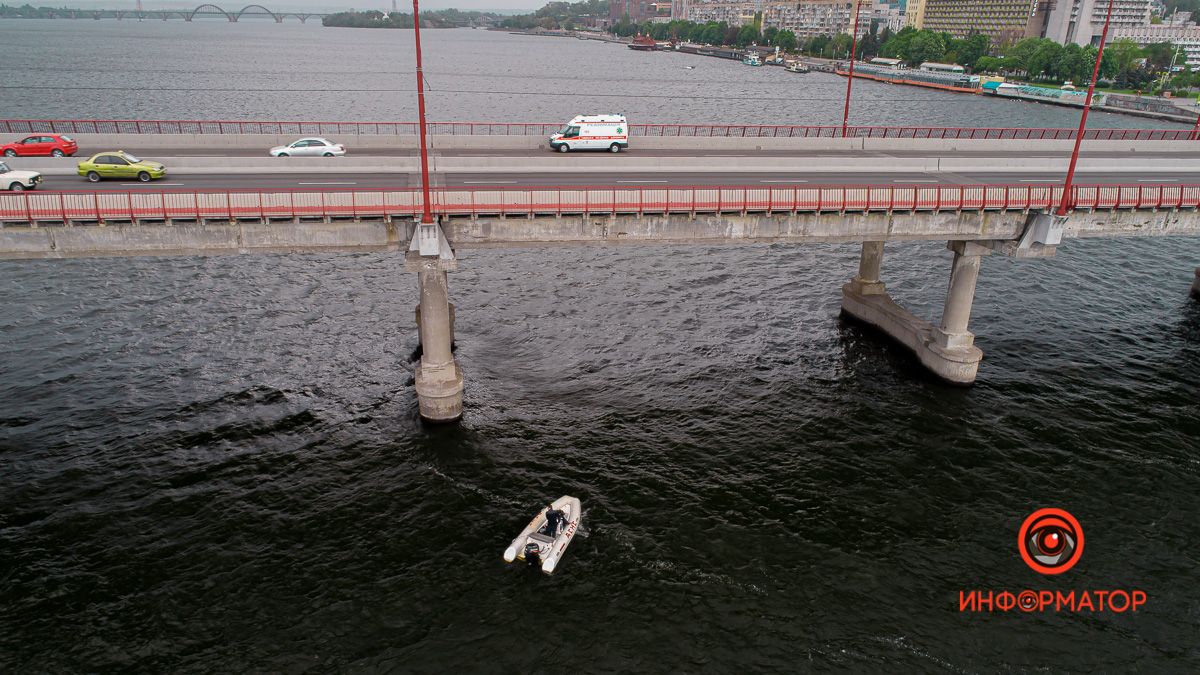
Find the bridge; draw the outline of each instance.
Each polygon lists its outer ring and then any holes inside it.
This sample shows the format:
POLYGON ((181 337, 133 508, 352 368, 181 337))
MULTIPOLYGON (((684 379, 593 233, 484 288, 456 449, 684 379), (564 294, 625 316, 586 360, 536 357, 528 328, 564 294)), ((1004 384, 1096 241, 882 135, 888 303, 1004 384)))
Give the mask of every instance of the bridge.
POLYGON ((49 9, 48 19, 75 19, 158 20, 181 19, 189 23, 197 18, 208 19, 225 19, 230 22, 237 22, 243 18, 269 18, 280 24, 287 18, 294 18, 305 24, 309 18, 323 18, 331 14, 296 10, 272 10, 260 4, 250 4, 236 10, 227 10, 217 5, 207 3, 199 5, 191 10, 180 9, 148 10, 142 9, 140 0, 136 9, 49 9))
POLYGON ((457 269, 459 251, 500 246, 624 245, 850 242, 861 245, 860 267, 842 288, 842 312, 878 328, 911 350, 929 370, 950 383, 971 384, 983 359, 968 324, 984 257, 1045 258, 1074 237, 1200 236, 1200 139, 1193 130, 1088 130, 1067 217, 1055 216, 1075 130, 856 127, 844 138, 827 127, 771 126, 633 125, 630 152, 558 155, 544 147, 556 124, 432 123, 432 225, 417 222, 424 206, 413 125, 405 123, 74 120, 6 120, 0 126, 5 133, 67 132, 77 137, 81 153, 118 147, 165 162, 170 172, 165 182, 90 185, 75 175, 73 160, 9 158, 11 167, 40 170, 47 180, 39 191, 0 194, 0 258, 345 251, 390 251, 402 255, 422 288, 417 325, 426 354, 442 368, 416 378, 422 416, 438 421, 461 415, 462 375, 450 352, 454 327, 446 273, 457 269), (934 323, 916 316, 889 296, 881 272, 886 242, 941 240, 953 254, 942 318, 934 323), (265 149, 310 134, 326 135, 350 148, 345 158, 269 158, 265 149))

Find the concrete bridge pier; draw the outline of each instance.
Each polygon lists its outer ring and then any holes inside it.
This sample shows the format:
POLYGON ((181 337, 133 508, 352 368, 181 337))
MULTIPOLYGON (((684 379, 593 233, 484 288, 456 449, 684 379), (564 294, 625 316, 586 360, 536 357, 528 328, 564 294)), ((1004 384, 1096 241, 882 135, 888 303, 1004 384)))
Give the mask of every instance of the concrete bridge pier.
POLYGON ((453 422, 461 418, 463 407, 463 377, 461 369, 452 353, 453 333, 453 309, 449 301, 447 272, 457 269, 457 261, 440 227, 437 223, 419 224, 406 258, 406 269, 417 272, 420 298, 417 323, 422 350, 422 355, 415 372, 415 384, 421 418, 427 422, 438 423, 453 422))
POLYGON ((974 335, 967 330, 982 256, 991 254, 991 249, 974 242, 952 241, 947 246, 955 253, 941 325, 937 327, 917 317, 889 297, 880 276, 884 242, 864 242, 858 275, 843 287, 843 313, 879 329, 914 352, 923 365, 936 375, 950 383, 968 385, 975 381, 982 352, 973 345, 974 335))

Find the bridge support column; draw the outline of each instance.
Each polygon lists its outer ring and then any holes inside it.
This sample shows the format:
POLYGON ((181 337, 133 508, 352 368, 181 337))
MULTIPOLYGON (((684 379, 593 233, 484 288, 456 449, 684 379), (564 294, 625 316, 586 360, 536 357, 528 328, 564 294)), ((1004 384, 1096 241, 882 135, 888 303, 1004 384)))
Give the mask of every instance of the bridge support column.
POLYGON ((463 374, 452 352, 453 334, 453 310, 448 297, 448 272, 457 269, 457 261, 439 226, 435 223, 418 225, 417 231, 406 257, 406 269, 417 272, 420 295, 418 329, 423 353, 415 373, 415 384, 421 418, 428 422, 439 423, 453 422, 461 418, 463 407, 463 374))
POLYGON ((1197 299, 1200 299, 1200 268, 1195 269, 1195 276, 1191 290, 1192 295, 1197 299))
POLYGON ((973 345, 974 336, 967 329, 982 256, 991 254, 990 249, 973 242, 950 242, 948 246, 955 254, 941 326, 937 327, 917 317, 888 296, 879 274, 882 257, 882 242, 864 242, 858 275, 843 287, 843 313, 879 329, 898 342, 912 350, 924 366, 937 376, 951 383, 967 385, 975 381, 982 352, 973 345))

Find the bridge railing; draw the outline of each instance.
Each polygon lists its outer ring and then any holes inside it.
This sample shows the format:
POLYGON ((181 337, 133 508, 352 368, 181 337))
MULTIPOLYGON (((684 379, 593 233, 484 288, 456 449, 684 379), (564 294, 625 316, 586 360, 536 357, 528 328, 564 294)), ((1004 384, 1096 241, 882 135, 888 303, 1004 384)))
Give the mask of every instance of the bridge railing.
MULTIPOLYGON (((269 121, 175 120, 14 120, 0 120, 0 133, 59 133, 228 135, 233 134, 405 136, 417 135, 417 122, 269 121)), ((987 140, 1073 140, 1078 130, 1059 128, 987 128, 854 126, 848 128, 846 136, 860 138, 956 139, 987 140)), ((841 126, 630 124, 630 132, 634 137, 807 138, 836 138, 841 136, 841 126)), ((430 134, 464 136, 546 136, 563 128, 561 123, 432 122, 428 125, 430 134)), ((1090 129, 1085 132, 1085 140, 1161 141, 1200 141, 1200 133, 1187 129, 1090 129)))
MULTIPOLYGON (((605 186, 438 188, 432 192, 432 211, 439 215, 690 214, 698 213, 1023 211, 1052 209, 1061 201, 1062 185, 957 185, 923 186, 868 185, 838 186, 713 186, 665 187, 605 186)), ((416 188, 310 191, 293 191, 29 192, 0 194, 0 222, 141 220, 269 218, 414 216, 422 212, 421 191, 416 188)), ((1137 185, 1076 185, 1072 190, 1076 209, 1175 209, 1200 207, 1200 185, 1137 185)))

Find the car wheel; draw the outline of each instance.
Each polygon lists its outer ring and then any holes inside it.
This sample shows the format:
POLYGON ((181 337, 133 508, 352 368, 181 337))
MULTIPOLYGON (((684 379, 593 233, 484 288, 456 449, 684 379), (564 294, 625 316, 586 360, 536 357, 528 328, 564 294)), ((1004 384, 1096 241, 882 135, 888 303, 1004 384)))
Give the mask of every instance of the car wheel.
POLYGON ((87 180, 90 182, 96 183, 100 181, 101 177, 97 172, 93 171, 89 171, 86 175, 87 180))
POLYGON ((16 192, 20 192, 26 189, 24 185, 20 183, 14 183, 9 186, 9 190, 16 192))
POLYGON ((558 151, 561 153, 565 153, 569 152, 569 147, 567 144, 563 143, 558 147, 558 151))
POLYGON ((328 157, 332 157, 335 155, 331 152, 327 152, 322 156, 328 157))
POLYGON ((279 157, 287 157, 290 155, 289 154, 285 152, 281 152, 276 156, 279 157))
POLYGON ((4 155, 8 157, 15 157, 17 153, 12 149, 7 149, 4 151, 4 155))
POLYGON ((619 153, 621 150, 620 144, 614 143, 610 146, 610 152, 613 153, 619 153))
POLYGON ((64 152, 60 149, 54 149, 51 154, 55 157, 62 157, 64 156, 64 152))
POLYGON ((151 179, 150 173, 144 171, 138 173, 138 180, 142 182, 149 182, 151 179))

